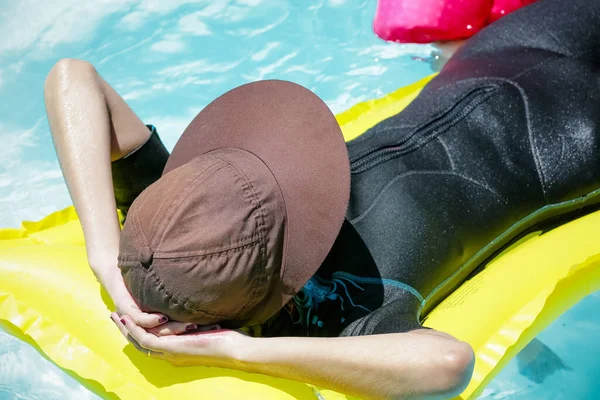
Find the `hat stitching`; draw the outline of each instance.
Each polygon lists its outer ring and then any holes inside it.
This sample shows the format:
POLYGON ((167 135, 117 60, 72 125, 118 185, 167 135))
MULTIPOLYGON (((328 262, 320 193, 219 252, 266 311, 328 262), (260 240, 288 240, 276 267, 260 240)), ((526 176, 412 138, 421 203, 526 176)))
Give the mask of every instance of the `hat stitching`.
POLYGON ((260 240, 260 236, 256 235, 246 238, 245 240, 233 243, 227 247, 224 246, 207 249, 200 251, 190 251, 182 253, 173 254, 157 251, 154 255, 154 259, 163 260, 188 259, 193 258, 211 257, 231 250, 235 250, 239 248, 253 245, 260 240))
MULTIPOLYGON (((242 171, 233 164, 226 160, 217 157, 213 157, 223 161, 226 165, 212 172, 211 176, 219 170, 229 165, 236 170, 238 177, 244 181, 242 188, 254 202, 257 212, 257 228, 256 230, 258 238, 259 250, 261 254, 261 261, 259 265, 260 271, 260 276, 264 277, 264 272, 266 260, 265 229, 263 205, 255 191, 253 186, 250 181, 242 171)), ((195 308, 189 299, 182 297, 178 297, 167 289, 161 279, 156 274, 151 265, 149 272, 157 284, 157 288, 182 305, 187 309, 196 312, 201 312, 208 315, 231 318, 235 319, 247 309, 253 302, 256 297, 258 289, 258 279, 253 280, 252 294, 248 302, 233 316, 209 312, 195 308)), ((224 253, 243 249, 245 247, 249 247, 257 242, 252 242, 247 245, 203 256, 203 257, 220 255, 224 253)), ((182 191, 186 189, 193 182, 192 180, 182 191)), ((183 201, 191 194, 191 190, 183 201)))
POLYGON ((286 261, 288 242, 288 235, 289 231, 287 227, 287 220, 288 216, 286 200, 276 176, 271 169, 267 163, 258 155, 248 150, 243 150, 252 154, 260 160, 269 171, 271 175, 277 184, 278 191, 282 202, 286 224, 284 231, 283 247, 282 252, 282 258, 280 268, 281 283, 285 285, 283 281, 283 277, 285 276, 286 264, 285 259, 286 261))
MULTIPOLYGON (((182 305, 189 311, 206 313, 207 315, 220 316, 232 318, 236 318, 239 314, 231 315, 216 313, 212 313, 203 309, 197 308, 190 300, 185 297, 176 295, 175 293, 166 288, 165 284, 156 272, 155 268, 151 265, 147 270, 149 272, 144 275, 151 275, 157 284, 156 288, 166 293, 170 297, 174 298, 178 304, 182 305)), ((230 253, 241 252, 247 248, 251 247, 256 243, 249 243, 247 245, 212 254, 206 257, 214 257, 219 256, 225 253, 230 253)), ((174 258, 172 259, 168 259, 170 263, 174 264, 185 261, 189 259, 184 260, 182 259, 174 258)), ((138 261, 137 265, 142 264, 138 261)))
MULTIPOLYGON (((251 247, 257 244, 260 244, 259 239, 233 248, 215 252, 209 254, 203 255, 196 255, 180 257, 173 257, 165 258, 155 257, 155 259, 159 259, 171 263, 176 263, 186 261, 197 258, 199 259, 206 258, 215 258, 227 253, 233 253, 244 250, 246 248, 251 247)), ((140 263, 139 259, 137 262, 140 263)))
POLYGON ((195 308, 189 300, 184 298, 180 298, 166 288, 160 277, 157 276, 152 266, 150 266, 146 275, 152 277, 155 282, 157 290, 164 292, 167 296, 172 301, 177 305, 181 305, 188 311, 196 312, 200 312, 210 316, 230 318, 234 317, 230 315, 212 312, 195 308))
POLYGON ((231 250, 234 250, 240 247, 251 245, 260 240, 260 236, 258 235, 248 237, 244 238, 238 242, 232 243, 226 246, 222 246, 214 247, 197 251, 192 251, 173 254, 166 252, 157 251, 154 255, 154 259, 168 260, 170 259, 183 258, 206 257, 210 256, 231 250))
MULTIPOLYGON (((133 231, 133 235, 132 236, 134 244, 138 247, 142 247, 148 244, 146 237, 144 233, 139 226, 139 222, 137 218, 137 213, 130 213, 130 214, 128 219, 133 231), (141 236, 145 243, 140 243, 139 238, 138 240, 138 235, 141 236)), ((139 204, 143 204, 145 197, 142 193, 136 198, 132 204, 132 209, 134 204, 136 204, 136 208, 142 206, 139 204)))
MULTIPOLYGON (((188 311, 205 313, 205 314, 209 315, 226 317, 236 319, 240 313, 233 315, 229 315, 218 313, 212 313, 203 309, 197 308, 192 301, 185 297, 176 295, 175 293, 166 288, 162 280, 156 272, 154 266, 150 266, 148 269, 148 274, 152 275, 157 285, 157 289, 163 291, 170 297, 174 298, 178 304, 183 305, 188 311)), ((247 248, 251 247, 256 243, 249 243, 249 244, 232 249, 226 250, 218 253, 214 253, 205 257, 211 258, 223 255, 223 254, 230 253, 241 252, 247 248)), ((180 262, 189 261, 189 259, 182 259, 174 258, 167 261, 171 264, 176 264, 180 262)), ((138 260, 138 265, 140 264, 138 260)))
MULTIPOLYGON (((151 247, 150 243, 153 237, 148 240, 140 224, 139 218, 137 218, 137 213, 132 213, 129 219, 133 221, 133 226, 136 233, 141 236, 145 243, 140 243, 136 235, 133 236, 134 243, 140 247, 146 246, 151 247)), ((132 208, 135 203, 135 208, 141 208, 147 200, 148 196, 147 191, 142 191, 142 193, 136 198, 132 204, 132 208)), ((213 164, 206 170, 201 174, 194 179, 198 178, 210 171, 210 169, 220 163, 216 162, 213 164)), ((153 235, 159 229, 155 229, 153 235)), ((158 225, 160 228, 160 221, 158 225)))
MULTIPOLYGON (((131 227, 133 231, 133 240, 135 244, 139 245, 139 241, 136 233, 138 233, 144 238, 142 239, 146 241, 145 236, 139 227, 137 217, 134 213, 129 220, 131 224, 131 227)), ((140 297, 141 291, 141 285, 135 285, 134 287, 129 289, 136 292, 131 294, 143 303, 142 295, 140 297)), ((131 256, 136 260, 135 264, 128 266, 131 267, 136 267, 138 264, 144 268, 142 264, 137 256, 131 256)), ((118 264, 120 263, 119 260, 120 255, 116 258, 118 258, 118 264)), ((122 263, 119 267, 123 267, 122 263)))
MULTIPOLYGON (((169 260, 174 259, 183 258, 206 257, 242 247, 253 244, 261 237, 258 235, 254 235, 252 236, 244 237, 237 242, 229 244, 227 247, 223 246, 217 246, 199 251, 181 252, 183 253, 170 254, 174 252, 168 252, 156 251, 153 255, 153 259, 169 260)), ((118 254, 118 262, 137 264, 140 261, 137 253, 133 254, 118 254)))
MULTIPOLYGON (((252 241, 257 237, 262 238, 261 234, 263 234, 264 227, 260 220, 257 225, 257 234, 250 236, 240 238, 237 242, 230 243, 227 245, 219 246, 215 246, 211 248, 207 248, 200 250, 196 252, 183 252, 171 257, 189 257, 184 254, 192 253, 196 253, 190 256, 201 255, 197 253, 208 252, 209 255, 212 252, 219 252, 227 249, 227 247, 231 248, 235 248, 239 245, 243 245, 243 242, 252 241)), ((210 175, 206 175, 204 180, 196 185, 194 189, 199 185, 204 182, 217 172, 224 168, 231 167, 235 169, 238 174, 241 174, 241 171, 232 164, 227 161, 217 157, 207 156, 212 158, 216 158, 223 162, 222 166, 216 170, 212 171, 205 171, 207 172, 211 172, 210 175)), ((193 189, 178 203, 180 204, 184 203, 187 198, 192 194, 193 189)), ((253 208, 259 209, 262 204, 258 199, 258 207, 251 203, 255 207, 253 208)), ((158 245, 156 249, 156 253, 164 253, 159 250, 160 245, 158 245)), ((183 191, 194 182, 192 180, 186 187, 180 190, 183 191)), ((246 190, 245 185, 242 185, 242 189, 246 190)), ((163 259, 168 257, 154 257, 157 258, 163 259)), ((262 219, 262 213, 258 213, 262 219)), ((246 184, 249 180, 245 180, 246 184)), ((160 229, 155 230, 159 231, 160 229)))
MULTIPOLYGON (((183 204, 192 193, 194 189, 204 182, 211 176, 226 166, 217 162, 205 170, 184 186, 176 195, 171 203, 167 208, 163 215, 163 217, 159 222, 150 239, 150 244, 163 239, 166 232, 162 232, 160 239, 157 239, 159 232, 163 231, 168 223, 171 222, 173 215, 182 203, 183 204), (180 195, 185 197, 180 199, 180 195), (183 196, 182 193, 186 193, 183 196), (176 202, 178 206, 175 206, 176 202)), ((210 156, 205 156, 208 158, 214 158, 210 156)), ((156 245, 157 249, 160 245, 156 245)), ((149 247, 152 247, 149 243, 149 247)))
MULTIPOLYGON (((130 214, 128 219, 133 230, 133 240, 134 244, 138 247, 150 247, 150 243, 147 238, 141 226, 136 212, 130 214), (144 243, 140 243, 139 237, 141 237, 144 243)), ((146 201, 148 196, 147 193, 149 192, 142 192, 134 201, 132 204, 132 209, 134 203, 136 208, 141 208, 146 201)), ((131 257, 138 261, 137 252, 131 257)))
MULTIPOLYGON (((256 217, 258 225, 256 230, 259 237, 259 249, 261 254, 260 271, 260 278, 264 279, 264 275, 266 263, 266 233, 265 235, 266 225, 264 219, 264 207, 254 188, 251 181, 244 173, 244 172, 233 163, 228 160, 224 160, 215 156, 217 158, 229 164, 238 172, 238 176, 245 182, 245 185, 241 185, 245 192, 249 192, 250 197, 252 197, 257 211, 257 215, 256 217)), ((233 318, 237 318, 253 304, 257 294, 259 283, 257 278, 253 280, 254 285, 251 297, 233 318)))

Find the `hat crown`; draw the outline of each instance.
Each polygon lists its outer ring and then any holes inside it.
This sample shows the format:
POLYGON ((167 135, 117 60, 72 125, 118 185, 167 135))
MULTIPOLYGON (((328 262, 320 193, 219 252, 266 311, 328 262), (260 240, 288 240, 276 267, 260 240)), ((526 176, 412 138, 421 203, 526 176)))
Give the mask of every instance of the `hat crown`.
MULTIPOLYGON (((124 275, 132 291, 137 290, 137 297, 144 309, 164 312, 165 300, 169 303, 169 314, 171 318, 203 324, 233 320, 249 320, 252 309, 266 297, 271 275, 280 273, 285 214, 282 195, 275 179, 262 161, 249 152, 239 149, 219 149, 198 157, 184 165, 171 171, 144 191, 131 207, 130 216, 123 232, 125 238, 130 230, 133 235, 136 249, 152 249, 152 276, 158 285, 142 284, 148 272, 132 271, 124 275)), ((122 245, 121 256, 125 256, 126 246, 122 245)))

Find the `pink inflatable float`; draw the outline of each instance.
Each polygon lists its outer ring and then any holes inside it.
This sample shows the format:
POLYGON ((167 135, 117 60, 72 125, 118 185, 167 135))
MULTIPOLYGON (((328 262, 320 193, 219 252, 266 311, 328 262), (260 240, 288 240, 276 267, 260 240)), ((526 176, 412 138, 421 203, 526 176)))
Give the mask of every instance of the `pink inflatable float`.
POLYGON ((374 20, 374 32, 384 40, 406 43, 428 43, 469 38, 485 26, 517 9, 534 2, 536 0, 378 0, 376 14, 374 20))

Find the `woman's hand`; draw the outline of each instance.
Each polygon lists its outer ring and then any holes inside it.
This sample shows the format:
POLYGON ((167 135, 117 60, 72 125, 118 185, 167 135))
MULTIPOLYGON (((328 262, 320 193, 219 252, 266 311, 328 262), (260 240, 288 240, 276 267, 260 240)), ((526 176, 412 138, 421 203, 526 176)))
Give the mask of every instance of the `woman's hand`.
MULTIPOLYGON (((105 289, 111 298, 115 306, 118 315, 125 315, 129 317, 133 323, 142 328, 160 331, 163 335, 183 333, 197 327, 191 324, 174 321, 168 322, 168 317, 160 313, 146 313, 141 310, 131 295, 124 282, 120 271, 116 265, 116 257, 94 257, 90 262, 92 268, 101 284, 105 289), (104 258, 104 260, 98 260, 98 258, 104 258)), ((101 254, 107 254, 111 252, 104 252, 101 254)))
POLYGON ((165 323, 168 321, 168 317, 162 314, 156 313, 148 313, 142 312, 129 292, 116 266, 115 267, 116 273, 113 273, 109 276, 100 280, 103 286, 111 298, 119 315, 126 315, 130 317, 133 323, 144 328, 153 328, 165 323))
POLYGON ((217 325, 196 328, 195 332, 178 335, 174 335, 169 332, 166 336, 158 329, 145 330, 137 324, 128 316, 120 316, 114 312, 111 317, 124 336, 139 350, 152 357, 162 359, 178 366, 190 366, 203 365, 227 368, 233 368, 244 369, 242 364, 244 349, 250 348, 252 338, 237 331, 222 329, 217 325))

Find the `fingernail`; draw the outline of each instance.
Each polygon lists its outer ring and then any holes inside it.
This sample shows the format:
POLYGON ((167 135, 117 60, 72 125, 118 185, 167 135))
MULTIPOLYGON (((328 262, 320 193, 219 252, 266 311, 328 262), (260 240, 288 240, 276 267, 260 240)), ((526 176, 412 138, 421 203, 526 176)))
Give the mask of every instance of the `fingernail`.
POLYGON ((126 320, 124 319, 120 319, 120 322, 124 325, 126 325, 126 320))
POLYGON ((165 316, 164 316, 160 318, 159 321, 160 323, 164 323, 168 321, 168 318, 165 316))
POLYGON ((198 329, 198 326, 195 324, 191 324, 186 326, 186 331, 189 332, 194 331, 198 329))

